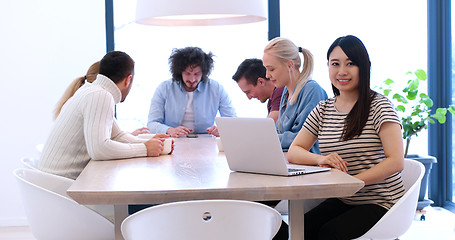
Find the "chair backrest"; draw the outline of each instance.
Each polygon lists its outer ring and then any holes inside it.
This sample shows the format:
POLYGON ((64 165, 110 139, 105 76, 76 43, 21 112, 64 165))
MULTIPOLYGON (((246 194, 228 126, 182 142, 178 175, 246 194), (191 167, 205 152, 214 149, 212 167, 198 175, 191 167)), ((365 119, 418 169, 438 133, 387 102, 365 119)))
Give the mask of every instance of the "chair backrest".
POLYGON ((396 239, 405 233, 409 228, 414 218, 416 211, 421 182, 421 180, 425 172, 425 169, 422 163, 411 159, 404 159, 404 168, 401 174, 402 175, 403 183, 406 192, 378 222, 366 233, 358 239, 396 239))
POLYGON ((36 147, 37 152, 40 154, 41 154, 44 147, 44 144, 37 144, 36 147))
POLYGON ((36 159, 27 157, 24 157, 20 159, 21 162, 24 168, 30 169, 34 169, 37 170, 36 166, 37 162, 36 164, 36 159))
POLYGON ((274 209, 265 205, 254 202, 235 200, 202 200, 198 201, 192 201, 168 203, 148 208, 138 212, 126 218, 123 222, 121 228, 122 234, 125 240, 162 239, 170 240, 193 239, 202 240, 207 239, 230 240, 235 239, 237 240, 272 239, 277 232, 282 222, 281 215, 274 209))
POLYGON ((38 239, 56 240, 61 239, 75 240, 80 239, 100 239, 114 239, 114 226, 110 221, 87 207, 80 205, 66 195, 67 188, 72 184, 73 180, 39 171, 31 169, 16 169, 13 173, 17 180, 26 214, 33 235, 38 239))

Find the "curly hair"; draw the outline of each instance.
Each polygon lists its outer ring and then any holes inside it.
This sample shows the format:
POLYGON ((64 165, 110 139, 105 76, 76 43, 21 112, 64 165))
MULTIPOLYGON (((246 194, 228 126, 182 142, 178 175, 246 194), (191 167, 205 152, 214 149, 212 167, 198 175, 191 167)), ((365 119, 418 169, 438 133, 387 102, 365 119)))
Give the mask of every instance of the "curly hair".
POLYGON ((182 76, 182 72, 184 72, 188 66, 195 67, 199 66, 202 71, 202 81, 207 81, 208 77, 213 69, 213 62, 214 64, 213 55, 210 51, 208 54, 202 51, 202 49, 198 47, 184 47, 186 48, 174 49, 173 48, 172 53, 169 59, 170 71, 172 75, 172 79, 175 81, 183 81, 182 76))

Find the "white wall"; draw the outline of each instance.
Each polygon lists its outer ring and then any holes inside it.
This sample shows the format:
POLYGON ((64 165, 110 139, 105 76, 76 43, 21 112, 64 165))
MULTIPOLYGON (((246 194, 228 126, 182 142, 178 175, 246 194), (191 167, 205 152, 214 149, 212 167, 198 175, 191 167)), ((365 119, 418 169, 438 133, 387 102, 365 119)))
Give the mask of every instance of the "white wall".
POLYGON ((37 157, 35 146, 40 143, 44 143, 53 124, 52 113, 54 105, 68 84, 77 77, 85 75, 86 71, 91 64, 101 58, 105 53, 105 21, 104 0, 86 0, 70 1, 48 0, 2 0, 0 4, 0 76, 2 85, 0 97, 0 125, 1 129, 0 146, 1 153, 0 166, 0 226, 27 225, 23 208, 21 204, 16 182, 12 174, 13 169, 20 167, 19 159, 24 156, 37 157))

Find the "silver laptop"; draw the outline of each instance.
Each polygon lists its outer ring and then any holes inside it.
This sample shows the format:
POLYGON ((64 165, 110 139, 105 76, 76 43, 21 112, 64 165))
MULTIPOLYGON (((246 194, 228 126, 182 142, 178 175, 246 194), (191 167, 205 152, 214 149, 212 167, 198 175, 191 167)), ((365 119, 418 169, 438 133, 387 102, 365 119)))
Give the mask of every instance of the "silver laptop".
POLYGON ((288 176, 305 174, 330 170, 330 168, 302 165, 290 165, 286 159, 281 147, 273 119, 269 118, 244 118, 216 117, 215 119, 220 135, 221 141, 227 160, 230 169, 235 171, 266 174, 288 176))

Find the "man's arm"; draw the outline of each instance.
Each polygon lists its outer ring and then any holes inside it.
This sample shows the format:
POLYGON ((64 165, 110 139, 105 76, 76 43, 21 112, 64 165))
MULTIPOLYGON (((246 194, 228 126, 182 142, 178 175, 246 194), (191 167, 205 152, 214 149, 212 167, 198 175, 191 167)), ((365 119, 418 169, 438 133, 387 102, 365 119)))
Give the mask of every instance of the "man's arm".
POLYGON ((88 96, 87 106, 84 109, 84 125, 83 129, 88 153, 91 159, 96 160, 101 160, 125 158, 143 156, 147 156, 147 149, 143 143, 123 143, 112 140, 113 130, 115 130, 115 134, 121 133, 121 130, 114 124, 114 106, 115 104, 109 92, 98 92, 88 96))
POLYGON ((147 127, 149 128, 151 133, 167 133, 169 126, 164 124, 165 109, 166 97, 166 86, 164 81, 157 88, 152 98, 149 111, 147 127))

